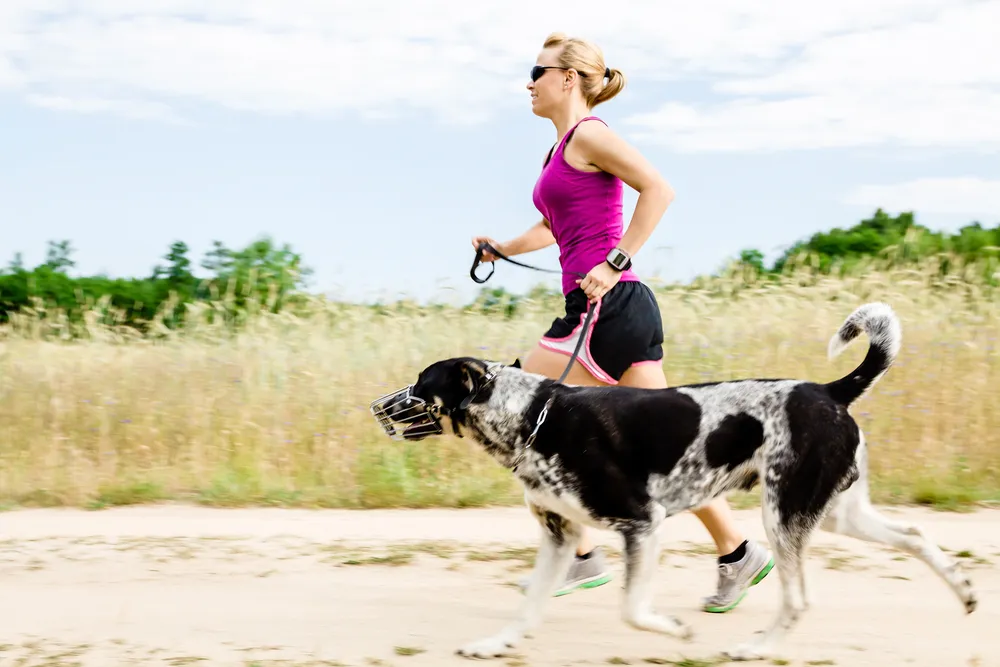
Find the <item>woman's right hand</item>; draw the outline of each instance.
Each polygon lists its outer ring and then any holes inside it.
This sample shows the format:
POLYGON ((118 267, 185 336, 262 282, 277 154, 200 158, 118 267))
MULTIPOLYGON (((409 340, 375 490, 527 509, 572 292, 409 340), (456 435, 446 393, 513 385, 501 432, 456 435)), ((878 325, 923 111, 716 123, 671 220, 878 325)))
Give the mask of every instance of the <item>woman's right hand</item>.
MULTIPOLYGON (((503 250, 500 244, 491 238, 486 236, 477 236, 472 238, 472 244, 478 253, 479 247, 482 243, 487 243, 496 250, 503 252, 503 250)), ((488 262, 492 263, 499 258, 488 250, 484 250, 482 257, 482 262, 488 262)))

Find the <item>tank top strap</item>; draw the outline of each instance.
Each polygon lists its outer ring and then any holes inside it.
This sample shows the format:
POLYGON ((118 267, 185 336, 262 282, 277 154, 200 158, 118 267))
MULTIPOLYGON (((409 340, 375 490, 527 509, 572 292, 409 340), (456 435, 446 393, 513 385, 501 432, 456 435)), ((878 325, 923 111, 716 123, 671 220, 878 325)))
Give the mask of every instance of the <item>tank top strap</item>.
POLYGON ((596 120, 606 125, 608 124, 597 116, 588 116, 575 123, 562 139, 562 140, 551 149, 545 162, 546 166, 557 152, 562 152, 571 139, 573 134, 580 124, 588 120, 596 120))
POLYGON ((564 149, 569 142, 579 125, 588 120, 596 120, 606 125, 608 124, 597 116, 588 116, 577 122, 566 134, 561 143, 561 149, 564 149))

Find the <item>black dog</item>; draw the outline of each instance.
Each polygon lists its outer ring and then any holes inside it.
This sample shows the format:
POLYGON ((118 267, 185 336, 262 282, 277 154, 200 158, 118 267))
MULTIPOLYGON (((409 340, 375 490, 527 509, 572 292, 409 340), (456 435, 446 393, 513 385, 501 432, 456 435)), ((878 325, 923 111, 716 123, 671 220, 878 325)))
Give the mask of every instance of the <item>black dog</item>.
POLYGON ((762 519, 782 585, 782 606, 772 626, 760 637, 725 653, 731 659, 760 659, 770 656, 807 607, 802 564, 807 543, 815 527, 889 545, 923 559, 953 590, 969 613, 977 603, 969 578, 918 527, 894 522, 880 515, 870 504, 867 481, 867 447, 863 433, 847 409, 888 370, 900 349, 901 329, 890 306, 871 302, 853 312, 830 341, 829 353, 832 358, 864 330, 871 342, 865 360, 847 376, 824 385, 800 380, 754 379, 683 386, 659 390, 618 387, 572 387, 505 365, 465 357, 438 361, 421 372, 416 383, 380 403, 383 425, 392 434, 390 423, 409 423, 401 436, 412 441, 443 432, 442 419, 450 421, 457 436, 468 435, 517 477, 524 487, 528 506, 543 528, 543 537, 523 607, 516 619, 497 634, 459 649, 461 655, 490 658, 504 654, 541 622, 543 606, 570 566, 582 525, 617 531, 623 538, 626 575, 623 620, 637 628, 687 638, 691 631, 681 622, 653 611, 651 582, 658 559, 657 529, 666 517, 704 505, 728 491, 762 485, 762 519))

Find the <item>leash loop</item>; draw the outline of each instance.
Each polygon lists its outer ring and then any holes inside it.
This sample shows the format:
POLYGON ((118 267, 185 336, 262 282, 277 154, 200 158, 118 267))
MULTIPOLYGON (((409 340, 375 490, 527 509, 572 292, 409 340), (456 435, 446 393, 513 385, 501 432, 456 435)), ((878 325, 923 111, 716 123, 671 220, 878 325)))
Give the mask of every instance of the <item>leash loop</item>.
POLYGON ((485 251, 489 250, 496 255, 496 251, 489 244, 484 242, 478 246, 476 256, 470 270, 470 275, 473 281, 479 284, 483 284, 489 280, 495 272, 495 262, 490 262, 491 270, 489 274, 484 278, 479 278, 476 273, 477 269, 482 262, 482 257, 485 251))

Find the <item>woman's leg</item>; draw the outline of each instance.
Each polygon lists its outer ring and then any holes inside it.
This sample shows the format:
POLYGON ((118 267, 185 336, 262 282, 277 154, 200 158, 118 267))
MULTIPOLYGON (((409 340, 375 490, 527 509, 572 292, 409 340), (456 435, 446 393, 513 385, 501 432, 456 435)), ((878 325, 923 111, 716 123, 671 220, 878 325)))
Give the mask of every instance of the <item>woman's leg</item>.
POLYGON ((691 512, 703 523, 715 542, 717 551, 720 556, 732 553, 743 543, 744 538, 737 527, 728 502, 724 497, 720 497, 705 506, 691 512))
MULTIPOLYGON (((713 538, 718 552, 719 576, 717 593, 703 600, 703 610, 719 613, 732 609, 741 601, 749 587, 759 582, 774 567, 770 553, 758 544, 745 539, 737 526, 726 498, 721 496, 707 505, 691 511, 703 524, 713 538)), ((667 385, 661 362, 647 362, 630 367, 621 378, 619 385, 650 388, 665 388, 667 385)))

